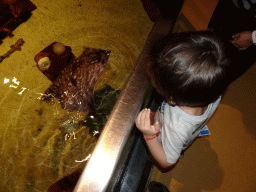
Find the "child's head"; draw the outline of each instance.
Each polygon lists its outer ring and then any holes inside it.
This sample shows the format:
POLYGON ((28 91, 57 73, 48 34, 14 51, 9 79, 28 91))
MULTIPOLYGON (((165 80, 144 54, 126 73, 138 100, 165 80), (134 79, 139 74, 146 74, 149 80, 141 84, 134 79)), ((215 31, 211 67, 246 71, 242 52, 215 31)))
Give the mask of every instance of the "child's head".
POLYGON ((153 58, 155 61, 151 67, 150 74, 152 81, 158 92, 164 96, 169 103, 191 107, 205 106, 214 101, 222 94, 226 87, 224 80, 226 70, 228 66, 228 62, 225 56, 223 46, 219 39, 210 32, 203 31, 205 32, 194 32, 174 34, 164 39, 153 48, 152 53, 153 58))

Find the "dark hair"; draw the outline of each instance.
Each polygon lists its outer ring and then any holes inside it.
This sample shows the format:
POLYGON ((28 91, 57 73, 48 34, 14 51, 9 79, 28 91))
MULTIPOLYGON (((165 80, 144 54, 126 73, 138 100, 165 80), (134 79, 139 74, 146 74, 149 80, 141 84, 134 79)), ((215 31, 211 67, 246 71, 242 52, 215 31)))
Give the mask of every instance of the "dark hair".
POLYGON ((171 34, 171 35, 163 39, 152 49, 153 63, 150 68, 150 74, 152 81, 155 86, 157 91, 165 97, 167 101, 171 101, 178 105, 182 105, 192 107, 205 106, 214 101, 219 97, 226 88, 225 80, 225 72, 229 64, 229 63, 224 54, 224 48, 219 38, 209 31, 203 31, 199 32, 191 32, 171 34))

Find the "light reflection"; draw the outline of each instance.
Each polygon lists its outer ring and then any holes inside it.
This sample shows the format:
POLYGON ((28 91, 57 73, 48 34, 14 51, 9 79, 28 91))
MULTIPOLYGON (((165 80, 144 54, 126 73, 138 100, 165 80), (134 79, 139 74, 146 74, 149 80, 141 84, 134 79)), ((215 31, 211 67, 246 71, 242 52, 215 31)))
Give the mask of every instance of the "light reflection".
POLYGON ((70 137, 69 134, 66 134, 65 136, 65 140, 66 142, 69 137, 70 137))
POLYGON ((8 83, 9 81, 9 79, 5 78, 4 79, 4 84, 8 83))
POLYGON ((21 95, 27 88, 22 87, 22 91, 17 94, 20 94, 21 95))
POLYGON ((8 87, 14 88, 18 88, 19 87, 12 84, 8 87))
POLYGON ((36 93, 40 95, 40 96, 36 98, 39 100, 41 100, 43 95, 45 94, 42 93, 36 93))
MULTIPOLYGON (((71 135, 73 134, 66 134, 65 137, 65 141, 67 141, 69 137, 73 136, 71 135)), ((73 131, 74 139, 76 139, 75 134, 73 131)))
POLYGON ((19 85, 20 82, 18 81, 16 81, 18 80, 14 77, 12 81, 13 83, 19 85))
POLYGON ((93 135, 94 136, 97 134, 99 134, 99 131, 94 130, 93 135))
POLYGON ((88 160, 91 156, 91 154, 89 154, 86 158, 80 161, 76 160, 74 161, 77 162, 83 162, 88 160))
MULTIPOLYGON (((20 81, 18 81, 16 77, 12 77, 14 78, 11 80, 12 83, 13 81, 13 84, 10 84, 9 87, 12 88, 16 88, 17 89, 19 87, 20 81)), ((22 90, 17 94, 21 95, 22 95, 22 93, 26 90, 30 90, 28 88, 22 87, 21 88, 22 90)), ((6 78, 4 78, 4 84, 10 83, 10 81, 10 79, 6 78)))

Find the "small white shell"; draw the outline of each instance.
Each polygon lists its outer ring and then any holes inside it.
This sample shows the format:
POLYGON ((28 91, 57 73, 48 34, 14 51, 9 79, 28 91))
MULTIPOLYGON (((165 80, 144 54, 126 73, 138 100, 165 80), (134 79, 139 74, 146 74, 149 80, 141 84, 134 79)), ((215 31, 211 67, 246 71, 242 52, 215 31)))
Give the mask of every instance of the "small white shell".
POLYGON ((51 62, 49 58, 48 57, 44 57, 42 58, 38 61, 38 65, 41 71, 43 71, 47 70, 50 66, 51 62))

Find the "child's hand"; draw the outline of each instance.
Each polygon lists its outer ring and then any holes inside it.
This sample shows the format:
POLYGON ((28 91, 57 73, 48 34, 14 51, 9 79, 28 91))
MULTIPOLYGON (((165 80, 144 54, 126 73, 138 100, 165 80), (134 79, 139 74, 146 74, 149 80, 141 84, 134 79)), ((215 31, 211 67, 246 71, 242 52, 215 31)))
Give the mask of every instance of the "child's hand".
POLYGON ((135 121, 137 128, 143 133, 144 137, 149 138, 151 138, 155 136, 160 130, 160 126, 159 122, 155 122, 154 125, 151 125, 150 122, 150 109, 145 109, 140 112, 135 121))
POLYGON ((241 32, 234 35, 234 39, 229 41, 234 45, 234 46, 239 48, 241 50, 247 49, 249 46, 253 45, 252 34, 252 32, 250 31, 243 31, 245 32, 241 32))

